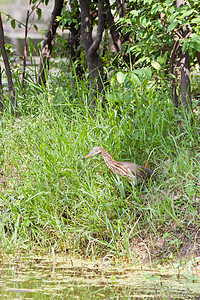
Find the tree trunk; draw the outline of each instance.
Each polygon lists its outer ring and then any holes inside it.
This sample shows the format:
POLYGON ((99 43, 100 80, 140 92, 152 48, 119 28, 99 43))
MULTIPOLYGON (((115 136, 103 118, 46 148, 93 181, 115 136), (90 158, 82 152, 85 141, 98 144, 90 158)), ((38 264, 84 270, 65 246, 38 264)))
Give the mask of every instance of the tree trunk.
POLYGON ((57 28, 59 24, 56 20, 56 17, 61 15, 61 11, 63 6, 64 0, 55 0, 54 8, 52 14, 50 22, 46 35, 45 39, 44 39, 42 48, 41 53, 40 63, 39 67, 38 82, 40 84, 46 84, 46 69, 49 68, 49 60, 51 56, 52 48, 54 43, 55 35, 57 28))
POLYGON ((105 5, 106 13, 106 19, 110 33, 111 34, 114 45, 117 52, 120 52, 121 48, 121 40, 120 33, 119 33, 115 24, 114 18, 112 14, 109 0, 106 0, 106 7, 105 5))
POLYGON ((11 100, 11 112, 12 116, 16 116, 17 117, 16 107, 15 92, 14 86, 12 78, 12 75, 8 59, 7 54, 5 49, 4 34, 2 21, 1 17, 1 13, 0 16, 0 46, 1 52, 3 59, 6 71, 6 73, 8 81, 9 89, 11 100))
MULTIPOLYGON (((112 37, 113 43, 117 52, 120 52, 121 50, 121 45, 126 42, 131 42, 129 43, 133 44, 132 38, 130 37, 130 33, 123 34, 120 28, 117 28, 117 26, 115 24, 114 18, 112 14, 110 4, 110 0, 105 0, 106 4, 105 8, 106 10, 106 20, 112 37)), ((120 54, 124 61, 128 64, 131 62, 131 64, 134 64, 135 62, 135 55, 131 54, 131 56, 125 52, 121 53, 120 54)), ((117 5, 119 12, 119 17, 124 17, 124 12, 126 12, 126 1, 122 1, 124 2, 122 4, 120 0, 117 1, 117 5)))
POLYGON ((90 2, 89 0, 80 0, 81 14, 81 32, 84 46, 86 54, 86 58, 88 67, 90 74, 90 90, 95 89, 92 95, 90 102, 92 111, 95 109, 95 99, 96 93, 95 84, 95 80, 97 80, 97 89, 99 94, 102 94, 103 90, 103 84, 102 80, 103 76, 103 62, 97 52, 98 49, 102 40, 102 36, 104 29, 104 19, 105 21, 104 4, 105 0, 98 0, 98 24, 97 33, 93 41, 92 36, 92 28, 90 20, 89 6, 90 2))
POLYGON ((197 61, 198 59, 198 63, 200 66, 200 52, 196 51, 197 61))
POLYGON ((184 54, 181 50, 180 62, 181 72, 181 97, 183 106, 185 111, 189 111, 191 109, 192 105, 191 97, 190 78, 190 62, 189 55, 188 51, 184 52, 184 54))
POLYGON ((30 14, 30 10, 32 2, 32 0, 29 0, 29 6, 27 12, 25 27, 25 33, 24 44, 24 48, 23 65, 22 82, 22 89, 24 89, 24 85, 26 70, 26 65, 28 49, 28 25, 30 14))
POLYGON ((124 17, 124 6, 121 2, 121 0, 116 0, 117 4, 118 12, 119 10, 119 15, 120 19, 122 17, 124 17))
POLYGON ((175 76, 176 78, 171 78, 170 80, 171 82, 171 93, 173 101, 175 107, 178 108, 178 97, 177 93, 176 80, 177 76, 176 75, 175 69, 177 64, 176 59, 177 55, 177 51, 179 47, 179 42, 178 38, 174 38, 174 44, 173 48, 171 52, 170 59, 169 67, 170 69, 170 73, 175 76))
MULTIPOLYGON (((191 110, 192 104, 191 97, 190 78, 190 62, 189 55, 188 51, 187 51, 183 53, 181 48, 180 53, 180 59, 181 79, 181 96, 183 107, 185 112, 189 112, 191 110)), ((180 33, 183 38, 185 38, 188 33, 187 28, 184 26, 181 27, 180 33)), ((177 8, 178 8, 184 5, 184 0, 176 0, 176 2, 177 8)))
MULTIPOLYGON (((81 59, 80 41, 81 37, 81 30, 80 26, 76 27, 77 25, 78 24, 72 21, 69 27, 69 28, 71 35, 70 39, 69 40, 70 58, 70 64, 72 68, 72 61, 73 63, 76 61, 81 59)), ((73 12, 73 16, 77 21, 79 25, 80 23, 80 12, 78 8, 77 10, 78 5, 77 1, 71 0, 70 1, 71 12, 73 12)), ((81 64, 79 63, 76 67, 76 71, 77 75, 81 76, 83 72, 81 64)))

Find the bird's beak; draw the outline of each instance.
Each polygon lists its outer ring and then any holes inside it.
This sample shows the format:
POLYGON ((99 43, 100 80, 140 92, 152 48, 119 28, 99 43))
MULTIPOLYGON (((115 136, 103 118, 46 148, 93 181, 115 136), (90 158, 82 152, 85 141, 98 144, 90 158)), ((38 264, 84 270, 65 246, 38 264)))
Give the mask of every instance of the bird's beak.
POLYGON ((81 160, 87 159, 89 157, 93 155, 93 153, 91 152, 89 153, 82 158, 81 160))

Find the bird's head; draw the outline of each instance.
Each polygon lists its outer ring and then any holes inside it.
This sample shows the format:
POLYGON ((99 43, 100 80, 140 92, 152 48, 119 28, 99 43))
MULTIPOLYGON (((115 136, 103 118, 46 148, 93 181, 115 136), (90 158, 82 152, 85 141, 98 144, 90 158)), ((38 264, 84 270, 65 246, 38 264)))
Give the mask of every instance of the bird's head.
POLYGON ((96 154, 101 154, 102 150, 102 148, 100 147, 94 147, 88 154, 84 156, 81 160, 85 159, 91 156, 98 155, 96 154))

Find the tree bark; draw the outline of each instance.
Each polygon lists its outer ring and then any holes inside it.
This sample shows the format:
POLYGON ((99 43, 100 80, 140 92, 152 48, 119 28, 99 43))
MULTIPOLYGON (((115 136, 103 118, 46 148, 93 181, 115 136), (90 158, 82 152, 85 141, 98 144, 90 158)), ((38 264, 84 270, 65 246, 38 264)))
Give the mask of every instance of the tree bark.
MULTIPOLYGON (((181 49, 180 52, 180 60, 181 80, 181 98, 183 106, 185 112, 189 112, 191 110, 192 104, 191 96, 190 79, 190 62, 189 55, 188 51, 187 51, 183 53, 181 49)), ((185 38, 188 33, 187 28, 183 25, 180 31, 180 36, 181 34, 182 38, 185 38)), ((184 5, 184 0, 176 0, 176 2, 177 8, 178 8, 184 5)))
MULTIPOLYGON (((88 67, 90 74, 90 90, 94 89, 95 81, 97 79, 97 87, 98 93, 102 94, 103 90, 103 84, 102 80, 103 76, 103 62, 97 52, 99 48, 101 42, 104 29, 104 22, 105 18, 104 7, 105 0, 98 0, 98 24, 97 33, 93 41, 92 36, 92 26, 90 20, 89 6, 90 2, 89 0, 80 0, 81 14, 81 32, 84 46, 86 54, 86 58, 88 67)), ((96 89, 92 94, 90 101, 92 111, 95 109, 95 103, 96 89)))
POLYGON ((120 52, 121 48, 121 40, 120 33, 119 33, 115 24, 114 18, 112 14, 109 0, 106 0, 106 7, 105 5, 106 13, 106 19, 110 33, 111 34, 114 45, 117 52, 120 52))
POLYGON ((44 39, 42 48, 40 61, 38 79, 38 83, 46 85, 46 71, 47 67, 49 70, 49 60, 51 56, 52 49, 54 42, 56 31, 59 24, 56 20, 56 17, 61 15, 61 11, 63 6, 64 0, 55 0, 54 8, 52 14, 50 21, 50 22, 46 35, 45 39, 44 39))
POLYGON ((197 61, 198 59, 198 63, 200 66, 200 52, 196 51, 197 61))
POLYGON ((190 60, 188 51, 184 52, 184 54, 181 50, 180 62, 181 72, 181 97, 183 106, 185 111, 189 111, 191 109, 192 105, 191 95, 190 78, 190 60))
POLYGON ((169 66, 170 69, 170 73, 175 76, 176 78, 173 78, 170 79, 171 83, 171 93, 173 101, 175 107, 178 108, 179 104, 178 103, 178 98, 176 84, 176 80, 177 76, 176 75, 175 69, 176 67, 176 63, 177 51, 179 47, 179 42, 178 38, 174 38, 174 44, 173 48, 171 52, 169 66))
MULTIPOLYGON (((120 27, 118 30, 117 27, 115 24, 114 18, 112 14, 110 4, 110 0, 105 0, 106 4, 105 9, 106 7, 106 20, 112 37, 113 43, 117 52, 120 52, 121 50, 121 45, 127 41, 133 44, 132 38, 131 38, 129 33, 125 34, 122 33, 120 27)), ((125 52, 121 53, 120 54, 124 61, 128 64, 131 62, 133 65, 135 62, 135 55, 131 54, 131 56, 125 52)), ((124 17, 124 12, 126 12, 126 1, 122 1, 124 2, 122 4, 120 0, 117 1, 117 5, 119 12, 119 17, 124 17)))
MULTIPOLYGON (((70 58, 70 64, 72 68, 72 61, 73 63, 76 61, 81 59, 80 41, 81 37, 81 30, 80 25, 78 28, 76 27, 77 23, 75 23, 72 21, 69 27, 69 28, 71 35, 71 36, 69 40, 70 58)), ((78 5, 77 1, 71 0, 70 1, 71 12, 73 12, 73 18, 74 16, 77 21, 79 25, 80 23, 80 12, 78 8, 77 10, 78 5)), ((76 71, 77 75, 81 76, 83 71, 80 63, 76 67, 76 71)))
POLYGON ((0 46, 1 52, 3 59, 6 71, 6 73, 8 81, 10 95, 11 101, 11 112, 12 116, 16 116, 17 117, 16 107, 15 92, 14 86, 12 78, 12 75, 8 59, 7 54, 5 48, 4 33, 2 21, 1 17, 1 13, 0 16, 0 46))
POLYGON ((117 4, 117 6, 119 13, 119 17, 121 17, 119 18, 124 17, 124 7, 122 3, 121 4, 121 0, 116 0, 117 4))

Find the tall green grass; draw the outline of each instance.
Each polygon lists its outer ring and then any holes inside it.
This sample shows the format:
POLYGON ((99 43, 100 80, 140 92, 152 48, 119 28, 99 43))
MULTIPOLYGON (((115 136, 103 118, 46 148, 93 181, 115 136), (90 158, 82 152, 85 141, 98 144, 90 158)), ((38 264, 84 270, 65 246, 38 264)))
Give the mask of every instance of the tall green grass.
POLYGON ((64 73, 59 77, 52 77, 46 89, 37 86, 27 81, 26 97, 18 90, 18 99, 20 116, 15 122, 6 114, 1 117, 0 142, 1 165, 0 172, 1 198, 0 202, 1 210, 0 233, 1 248, 6 251, 25 250, 34 251, 36 246, 48 249, 55 248, 58 252, 65 251, 77 252, 87 256, 102 256, 109 259, 118 257, 134 261, 144 257, 150 260, 153 256, 167 258, 178 252, 189 250, 186 244, 194 245, 199 231, 199 215, 200 187, 198 118, 194 116, 193 126, 188 122, 178 122, 182 113, 175 114, 170 97, 170 91, 167 85, 162 85, 151 78, 141 77, 139 82, 134 83, 128 79, 121 85, 116 80, 105 94, 104 109, 99 97, 94 119, 90 116, 88 84, 78 81, 76 76, 64 73), (151 169, 157 169, 159 174, 156 181, 151 181, 135 186, 109 172, 101 157, 95 157, 81 162, 82 157, 95 146, 104 146, 116 160, 133 161, 143 165, 147 159, 151 169))

